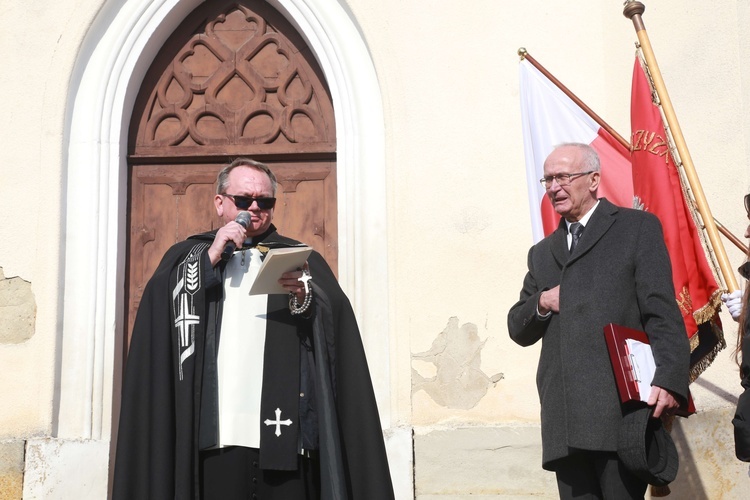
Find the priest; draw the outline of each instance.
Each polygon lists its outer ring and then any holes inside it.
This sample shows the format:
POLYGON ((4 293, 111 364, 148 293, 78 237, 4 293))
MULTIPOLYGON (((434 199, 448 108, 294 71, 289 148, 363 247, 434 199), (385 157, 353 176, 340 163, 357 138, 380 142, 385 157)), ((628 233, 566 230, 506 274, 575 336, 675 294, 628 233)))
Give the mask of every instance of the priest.
POLYGON ((301 246, 297 241, 279 235, 272 223, 277 183, 273 172, 264 164, 242 157, 227 165, 218 175, 214 206, 224 225, 216 231, 193 236, 169 249, 146 287, 136 318, 124 377, 113 490, 113 499, 313 499, 387 500, 394 497, 376 403, 360 335, 351 305, 322 256, 313 251, 301 269, 283 274, 278 282, 289 294, 252 295, 248 293, 266 253, 273 248, 301 246))

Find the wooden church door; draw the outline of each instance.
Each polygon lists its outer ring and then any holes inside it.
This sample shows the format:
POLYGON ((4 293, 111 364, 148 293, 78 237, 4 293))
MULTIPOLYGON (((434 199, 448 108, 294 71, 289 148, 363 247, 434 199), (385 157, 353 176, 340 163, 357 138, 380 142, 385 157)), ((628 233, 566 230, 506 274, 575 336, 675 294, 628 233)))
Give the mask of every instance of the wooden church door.
POLYGON ((268 164, 279 180, 274 222, 280 233, 307 243, 321 253, 336 273, 338 256, 337 235, 336 143, 333 107, 323 75, 305 42, 283 16, 263 1, 221 2, 206 2, 189 15, 161 49, 145 77, 132 116, 129 141, 129 229, 127 294, 128 298, 127 343, 144 288, 167 248, 188 236, 216 228, 219 223, 213 204, 216 176, 221 166, 242 155, 268 164))

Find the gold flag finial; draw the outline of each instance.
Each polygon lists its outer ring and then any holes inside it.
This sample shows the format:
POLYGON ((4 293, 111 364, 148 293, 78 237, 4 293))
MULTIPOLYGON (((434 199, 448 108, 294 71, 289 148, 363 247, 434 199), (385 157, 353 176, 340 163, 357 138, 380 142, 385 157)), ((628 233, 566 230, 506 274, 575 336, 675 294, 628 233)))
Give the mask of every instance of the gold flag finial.
POLYGON ((635 14, 643 14, 645 10, 645 5, 641 2, 637 0, 626 0, 623 5, 625 6, 624 11, 625 17, 630 18, 635 14), (632 13, 628 13, 628 11, 633 11, 632 13))
POLYGON ((645 5, 639 1, 635 0, 627 0, 624 5, 623 14, 625 17, 632 20, 635 26, 636 32, 646 29, 644 24, 641 16, 645 11, 645 5))

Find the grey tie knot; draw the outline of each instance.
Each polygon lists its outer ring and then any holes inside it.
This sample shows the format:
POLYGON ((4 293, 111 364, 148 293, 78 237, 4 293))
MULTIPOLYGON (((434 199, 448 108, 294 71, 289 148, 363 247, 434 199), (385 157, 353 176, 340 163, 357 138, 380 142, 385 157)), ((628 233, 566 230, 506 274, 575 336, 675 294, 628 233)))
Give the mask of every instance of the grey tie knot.
POLYGON ((584 227, 580 222, 574 222, 569 226, 569 231, 571 235, 571 239, 570 252, 572 253, 577 245, 580 238, 582 234, 584 227))

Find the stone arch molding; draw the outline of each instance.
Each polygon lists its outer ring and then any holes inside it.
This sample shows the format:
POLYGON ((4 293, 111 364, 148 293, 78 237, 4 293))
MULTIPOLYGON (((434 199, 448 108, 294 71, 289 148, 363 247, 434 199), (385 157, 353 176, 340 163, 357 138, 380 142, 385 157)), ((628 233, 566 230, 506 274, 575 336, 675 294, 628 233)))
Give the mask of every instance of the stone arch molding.
MULTIPOLYGON (((113 387, 119 387, 126 243, 127 129, 133 104, 145 72, 162 44, 186 16, 200 4, 202 0, 110 0, 104 4, 81 47, 69 90, 65 137, 67 147, 65 196, 63 329, 61 339, 56 410, 52 433, 59 439, 109 440, 113 413, 119 410, 113 387)), ((355 24, 339 3, 328 0, 269 0, 300 32, 317 57, 327 79, 334 102, 338 146, 339 266, 342 285, 352 300, 362 328, 383 425, 390 428, 390 391, 387 328, 387 255, 384 248, 385 220, 382 214, 385 203, 384 129, 380 92, 369 53, 355 24)))

